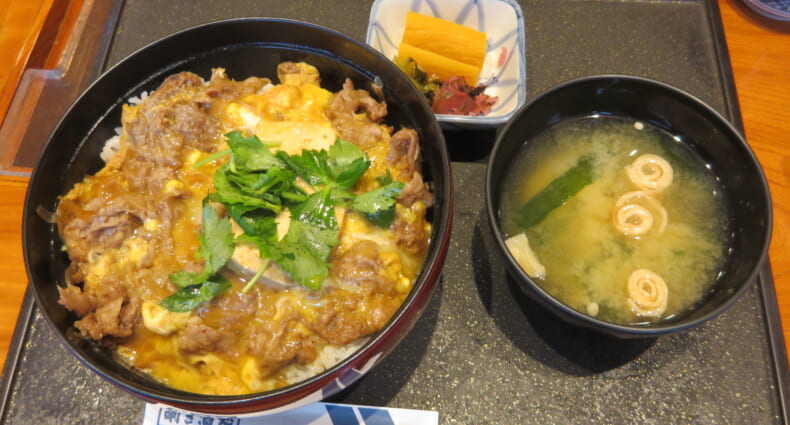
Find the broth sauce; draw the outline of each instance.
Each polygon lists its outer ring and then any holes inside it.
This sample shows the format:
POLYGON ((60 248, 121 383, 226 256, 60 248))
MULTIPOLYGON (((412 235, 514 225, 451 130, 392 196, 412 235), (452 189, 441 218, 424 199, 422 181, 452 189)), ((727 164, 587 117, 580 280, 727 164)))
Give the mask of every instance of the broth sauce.
MULTIPOLYGON (((527 142, 510 168, 504 180, 500 210, 502 227, 507 238, 523 233, 527 235, 529 247, 545 273, 532 278, 553 296, 572 308, 607 321, 622 324, 634 324, 661 321, 679 314, 690 308, 709 291, 725 264, 730 232, 730 217, 724 192, 704 162, 678 139, 654 126, 617 117, 601 116, 576 119, 557 124, 527 142), (543 219, 534 224, 523 218, 532 211, 525 206, 531 199, 578 169, 583 161, 591 163, 589 181, 577 182, 577 191, 549 210, 543 219), (628 281, 645 270, 659 276, 665 284, 665 305, 657 312, 636 308, 628 281), (667 161, 672 184, 663 189, 638 187, 629 177, 628 166, 649 173, 656 171, 642 168, 646 158, 667 161), (644 233, 623 231, 617 223, 617 212, 626 204, 636 205, 633 210, 647 210, 649 218, 630 216, 620 223, 636 227, 650 221, 650 230, 644 233)), ((656 288, 645 289, 648 296, 655 296, 656 288)), ((640 287, 645 283, 631 283, 640 287)))

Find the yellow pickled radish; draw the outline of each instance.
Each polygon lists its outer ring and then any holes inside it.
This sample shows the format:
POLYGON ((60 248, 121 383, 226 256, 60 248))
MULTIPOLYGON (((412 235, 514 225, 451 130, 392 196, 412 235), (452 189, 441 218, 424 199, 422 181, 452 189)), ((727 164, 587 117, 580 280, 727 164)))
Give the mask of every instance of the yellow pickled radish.
POLYGON ((441 80, 453 75, 463 77, 469 85, 473 86, 477 84, 478 77, 484 63, 486 51, 486 34, 471 28, 438 18, 408 11, 406 18, 404 33, 398 52, 398 59, 405 59, 410 57, 429 74, 436 74, 441 80))
POLYGON ((397 61, 404 61, 409 58, 413 59, 417 64, 429 74, 434 74, 441 80, 445 80, 453 76, 463 77, 467 84, 471 86, 476 85, 480 69, 464 63, 454 60, 442 55, 407 44, 401 43, 399 47, 397 61))
POLYGON ((414 46, 448 57, 452 59, 478 68, 482 67, 485 58, 486 48, 486 34, 471 28, 438 18, 412 12, 408 12, 402 42, 414 46))

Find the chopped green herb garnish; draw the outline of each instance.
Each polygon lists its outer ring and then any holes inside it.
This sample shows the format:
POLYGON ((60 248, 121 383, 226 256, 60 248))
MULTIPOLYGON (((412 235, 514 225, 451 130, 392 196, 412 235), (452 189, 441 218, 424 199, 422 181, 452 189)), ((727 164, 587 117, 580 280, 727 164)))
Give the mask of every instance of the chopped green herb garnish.
POLYGON ((213 276, 225 265, 232 255, 235 245, 229 218, 219 218, 217 212, 208 203, 204 202, 202 217, 202 229, 198 238, 200 242, 197 257, 204 259, 204 269, 199 272, 188 272, 183 270, 169 275, 170 280, 180 288, 176 293, 163 300, 161 305, 168 310, 180 312, 189 311, 201 303, 207 301, 228 288, 213 276), (192 306, 186 310, 187 306, 192 306))
POLYGON ((253 277, 241 291, 244 295, 250 290, 260 277, 264 274, 270 263, 270 259, 266 259, 263 264, 253 277))
POLYGON ((241 132, 235 131, 226 134, 227 142, 233 154, 232 159, 230 163, 234 173, 242 173, 260 171, 265 171, 271 169, 282 169, 285 165, 267 148, 279 145, 277 142, 263 143, 256 136, 244 137, 241 132))
POLYGON ((387 185, 375 190, 364 193, 356 197, 351 204, 352 208, 366 215, 369 221, 382 228, 388 228, 392 223, 395 217, 395 209, 396 197, 399 196, 404 186, 402 182, 392 182, 387 185))
POLYGON ((385 175, 383 176, 377 176, 376 179, 380 186, 385 186, 393 182, 393 180, 389 169, 387 169, 385 175))
POLYGON ((181 271, 169 275, 171 281, 181 288, 202 283, 224 266, 233 253, 235 245, 229 219, 220 219, 216 211, 208 203, 204 203, 202 217, 202 230, 198 238, 200 242, 197 257, 204 259, 204 269, 200 272, 191 272, 181 271))
POLYGON ((167 310, 174 312, 189 312, 201 304, 211 300, 232 286, 227 280, 220 279, 216 281, 212 280, 197 284, 181 288, 175 293, 163 300, 160 305, 167 310))
MULTIPOLYGON (((314 290, 319 288, 329 271, 329 258, 333 249, 338 243, 338 224, 334 209, 339 206, 351 208, 363 214, 374 224, 384 228, 389 227, 394 219, 396 198, 404 187, 403 183, 393 182, 390 173, 377 178, 380 188, 357 195, 350 191, 371 164, 367 156, 354 144, 339 138, 328 150, 304 150, 298 155, 290 155, 283 151, 273 152, 255 136, 245 137, 239 132, 226 133, 231 159, 214 173, 214 190, 205 200, 223 204, 232 218, 244 232, 234 241, 229 218, 219 219, 215 210, 205 203, 198 256, 206 261, 204 270, 197 273, 180 271, 169 276, 180 289, 161 303, 170 311, 187 311, 223 292, 229 286, 220 282, 215 274, 225 265, 232 255, 236 242, 254 243, 266 260, 252 283, 265 271, 269 260, 274 261, 298 283, 314 290), (289 230, 280 241, 277 237, 277 216, 287 207, 291 217, 289 230), (297 184, 297 177, 301 177, 311 188, 308 193, 297 184)), ((229 153, 219 152, 195 164, 205 163, 229 153)), ((250 283, 242 291, 249 291, 250 283)))
POLYGON ((230 154, 230 149, 226 149, 214 153, 205 157, 199 161, 195 162, 191 167, 196 169, 210 162, 220 158, 226 155, 230 154))
POLYGON ((277 229, 276 216, 269 210, 252 207, 236 204, 232 204, 228 208, 230 214, 234 221, 241 227, 245 234, 254 235, 260 238, 275 241, 277 234, 277 229))

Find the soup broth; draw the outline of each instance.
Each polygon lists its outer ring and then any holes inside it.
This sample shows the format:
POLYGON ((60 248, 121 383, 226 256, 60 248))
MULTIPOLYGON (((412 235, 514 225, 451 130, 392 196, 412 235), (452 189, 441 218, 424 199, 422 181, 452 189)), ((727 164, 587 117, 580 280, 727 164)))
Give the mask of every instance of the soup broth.
POLYGON ((502 228, 508 238, 525 233, 531 255, 539 264, 540 272, 524 268, 547 292, 572 308, 607 321, 622 324, 649 323, 668 319, 690 308, 709 291, 725 264, 730 232, 730 217, 724 193, 707 165, 687 147, 665 131, 651 125, 621 118, 603 116, 582 118, 557 124, 527 142, 506 175, 500 208, 502 228), (663 173, 671 182, 665 187, 640 186, 632 180, 631 171, 654 177, 663 173), (660 309, 641 308, 632 291, 641 289, 647 297, 666 296, 660 309), (639 279, 640 275, 663 280, 665 293, 639 279), (535 203, 542 203, 545 217, 535 215, 535 203), (663 159, 670 169, 657 170, 663 159), (529 202, 537 196, 542 202, 529 202))

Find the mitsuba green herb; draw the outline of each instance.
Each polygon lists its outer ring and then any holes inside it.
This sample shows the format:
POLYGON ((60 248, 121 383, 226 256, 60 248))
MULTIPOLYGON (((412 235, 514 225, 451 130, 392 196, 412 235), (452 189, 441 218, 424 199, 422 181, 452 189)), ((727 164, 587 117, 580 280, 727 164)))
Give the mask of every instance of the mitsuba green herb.
POLYGON ((225 265, 232 255, 235 243, 229 218, 219 218, 217 211, 206 202, 204 202, 202 213, 202 228, 198 238, 200 242, 197 257, 204 259, 204 269, 199 272, 180 271, 169 275, 170 280, 180 288, 176 293, 163 300, 161 304, 165 309, 176 312, 190 311, 199 304, 211 299, 225 290, 229 287, 229 283, 214 275, 225 265))
MULTIPOLYGON (((234 240, 229 218, 219 219, 214 209, 205 203, 198 256, 206 261, 204 270, 198 273, 182 271, 171 274, 170 278, 180 289, 161 303, 169 311, 189 311, 226 290, 230 284, 214 275, 229 261, 237 242, 253 243, 260 249, 261 257, 275 262, 298 283, 316 291, 328 274, 331 251, 338 243, 338 224, 334 209, 339 206, 356 210, 377 226, 387 229, 394 220, 396 199, 404 187, 403 183, 392 181, 390 173, 377 177, 380 188, 360 194, 350 191, 371 164, 367 156, 354 144, 339 138, 328 150, 304 150, 298 155, 290 155, 283 151, 273 152, 255 136, 245 137, 239 131, 226 134, 229 151, 211 155, 214 160, 230 153, 230 160, 216 171, 214 177, 214 191, 207 196, 206 201, 221 203, 244 233, 234 240), (289 230, 281 240, 277 236, 277 216, 286 208, 290 213, 289 230), (297 185, 298 176, 310 186, 309 192, 297 185)), ((265 267, 256 274, 261 275, 270 262, 264 261, 265 267)))
POLYGON ((192 285, 182 288, 162 301, 160 305, 169 311, 182 313, 191 311, 201 304, 211 300, 231 287, 231 283, 224 279, 220 278, 217 280, 210 280, 206 281, 201 284, 192 285))
POLYGON ((378 226, 384 228, 389 228, 395 217, 395 208, 396 198, 402 191, 404 184, 400 182, 390 182, 386 186, 361 194, 354 199, 351 204, 352 208, 364 214, 370 222, 378 226))

